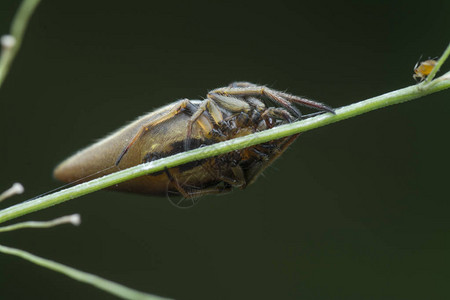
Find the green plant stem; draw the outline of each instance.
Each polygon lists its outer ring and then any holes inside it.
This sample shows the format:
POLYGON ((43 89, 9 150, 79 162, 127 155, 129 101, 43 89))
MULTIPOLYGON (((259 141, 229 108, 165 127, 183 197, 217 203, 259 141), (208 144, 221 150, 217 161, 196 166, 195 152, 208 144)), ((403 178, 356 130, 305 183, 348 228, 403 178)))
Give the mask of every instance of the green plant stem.
POLYGON ((40 1, 41 0, 24 0, 21 4, 12 22, 11 29, 11 35, 15 40, 14 44, 10 47, 4 47, 2 53, 0 61, 0 87, 1 87, 5 78, 16 55, 21 45, 26 28, 31 16, 36 8, 40 1))
POLYGON ((440 69, 442 65, 446 60, 450 54, 450 44, 449 44, 444 52, 441 56, 432 70, 424 82, 426 84, 430 83, 434 78, 437 73, 440 69))
POLYGON ((102 177, 37 199, 18 204, 0 211, 0 223, 36 211, 61 203, 66 201, 134 178, 162 170, 166 167, 169 168, 189 162, 223 154, 232 151, 299 133, 363 114, 374 110, 414 99, 446 89, 450 88, 450 78, 438 78, 430 83, 411 86, 359 102, 337 109, 335 115, 328 113, 300 121, 250 135, 182 153, 151 162, 143 164, 102 177))
POLYGON ((80 271, 65 265, 46 259, 34 255, 25 251, 0 245, 0 252, 20 257, 33 263, 63 274, 74 279, 91 285, 124 299, 143 300, 154 300, 167 299, 131 289, 127 287, 117 283, 86 272, 80 271))

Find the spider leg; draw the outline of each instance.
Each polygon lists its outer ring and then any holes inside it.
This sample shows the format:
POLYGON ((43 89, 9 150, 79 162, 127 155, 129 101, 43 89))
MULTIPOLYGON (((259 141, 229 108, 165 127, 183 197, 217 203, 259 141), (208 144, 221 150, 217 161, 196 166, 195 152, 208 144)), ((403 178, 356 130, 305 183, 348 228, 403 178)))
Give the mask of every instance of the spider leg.
POLYGON ((250 82, 240 81, 236 81, 238 82, 233 82, 227 86, 230 88, 235 88, 239 87, 241 88, 246 87, 250 87, 257 86, 259 85, 250 82))
POLYGON ((208 98, 215 94, 226 96, 236 96, 240 97, 255 96, 265 96, 274 102, 279 104, 294 113, 296 117, 300 117, 301 115, 300 111, 295 108, 289 101, 278 95, 276 91, 273 91, 263 86, 250 85, 243 87, 229 87, 219 88, 211 91, 208 95, 208 98))
POLYGON ((282 141, 279 145, 278 143, 275 151, 275 148, 273 152, 269 155, 268 159, 264 159, 261 163, 261 165, 259 168, 255 168, 246 174, 247 181, 247 185, 252 185, 250 184, 254 183, 257 178, 266 168, 268 166, 272 164, 274 160, 276 160, 286 149, 286 148, 294 142, 300 134, 294 134, 294 135, 281 139, 282 141))
POLYGON ((226 183, 232 187, 243 189, 247 186, 247 181, 246 183, 244 172, 240 166, 236 165, 237 166, 230 167, 230 168, 232 172, 233 173, 231 177, 226 176, 222 174, 220 170, 218 172, 214 172, 209 168, 204 168, 202 169, 210 175, 210 176, 218 179, 226 183))
POLYGON ((115 165, 118 166, 121 161, 130 148, 150 129, 153 127, 170 119, 186 110, 192 111, 197 109, 188 99, 184 99, 175 105, 165 114, 160 117, 150 121, 146 124, 142 125, 138 132, 134 136, 128 144, 122 151, 116 160, 115 165))
POLYGON ((216 186, 209 188, 200 189, 191 191, 187 191, 170 172, 168 168, 163 169, 169 180, 169 182, 173 184, 178 192, 182 195, 182 199, 175 201, 169 198, 170 203, 176 207, 184 209, 192 207, 197 204, 199 200, 197 198, 205 195, 216 194, 224 193, 232 191, 232 186, 230 185, 223 187, 216 186), (186 200, 190 200, 191 204, 183 205, 186 200))
POLYGON ((262 119, 266 120, 269 117, 277 119, 282 119, 290 123, 295 119, 290 113, 285 110, 281 108, 270 107, 261 115, 262 119))
POLYGON ((329 112, 333 114, 335 114, 335 113, 334 109, 322 103, 312 100, 286 93, 282 92, 277 92, 279 95, 291 102, 299 104, 303 106, 312 108, 323 111, 329 112))
POLYGON ((227 96, 236 96, 240 97, 255 96, 264 96, 268 98, 272 101, 284 107, 292 112, 297 118, 301 118, 301 112, 292 105, 292 103, 296 103, 304 106, 320 110, 329 112, 334 113, 334 110, 330 107, 322 103, 311 100, 286 93, 274 90, 264 86, 259 86, 249 83, 238 82, 233 84, 229 87, 220 88, 212 90, 208 95, 209 96, 216 94, 227 96))
POLYGON ((203 129, 207 133, 211 132, 213 128, 212 127, 211 121, 203 116, 203 112, 207 111, 212 118, 216 124, 218 124, 223 121, 223 116, 221 112, 213 100, 209 99, 205 99, 200 105, 189 120, 187 124, 187 135, 185 141, 185 151, 189 150, 190 146, 190 140, 192 133, 192 128, 194 123, 197 122, 203 129))
POLYGON ((206 121, 200 119, 206 111, 207 112, 216 125, 220 125, 224 120, 224 118, 220 108, 233 112, 248 112, 251 108, 249 104, 245 101, 233 97, 216 94, 209 94, 207 99, 204 100, 192 116, 188 122, 187 127, 187 137, 185 141, 185 150, 189 150, 190 146, 190 137, 192 133, 192 127, 195 122, 198 122, 200 126, 209 125, 210 128, 203 128, 206 133, 212 132, 211 121, 206 121))

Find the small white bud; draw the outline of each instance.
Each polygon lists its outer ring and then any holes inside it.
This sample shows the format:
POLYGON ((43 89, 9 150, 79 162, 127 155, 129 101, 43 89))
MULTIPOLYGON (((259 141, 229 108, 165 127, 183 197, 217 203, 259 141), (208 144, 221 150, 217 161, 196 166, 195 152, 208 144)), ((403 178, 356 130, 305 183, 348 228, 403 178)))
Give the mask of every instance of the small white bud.
POLYGON ((79 226, 81 223, 81 218, 79 214, 74 214, 68 217, 70 217, 70 223, 75 226, 79 226))
POLYGON ((13 48, 16 42, 16 41, 15 37, 11 35, 3 35, 0 39, 1 44, 3 48, 8 49, 13 48))
POLYGON ((22 194, 24 192, 24 188, 22 184, 16 182, 12 185, 11 190, 12 190, 16 193, 14 194, 22 194))
POLYGON ((6 199, 15 195, 20 194, 24 192, 24 188, 22 184, 18 183, 14 183, 10 188, 1 194, 0 195, 0 202, 6 199))

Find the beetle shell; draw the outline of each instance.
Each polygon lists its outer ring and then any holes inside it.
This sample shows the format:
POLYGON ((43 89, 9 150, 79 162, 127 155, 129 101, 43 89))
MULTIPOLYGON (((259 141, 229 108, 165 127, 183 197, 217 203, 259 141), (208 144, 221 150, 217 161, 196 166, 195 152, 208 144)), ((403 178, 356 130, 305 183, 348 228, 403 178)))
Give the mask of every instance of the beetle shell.
MULTIPOLYGON (((187 134, 186 124, 191 115, 181 113, 160 124, 149 129, 144 136, 135 143, 117 166, 112 168, 121 152, 129 143, 132 138, 142 126, 165 114, 179 102, 175 102, 142 117, 102 140, 77 153, 57 166, 54 172, 54 177, 64 182, 85 181, 146 162, 169 156, 184 151, 184 140, 187 134)), ((296 136, 266 143, 205 160, 193 162, 170 169, 170 173, 180 184, 191 188, 195 191, 201 191, 211 188, 206 194, 224 192, 229 191, 234 182, 236 186, 243 188, 253 182, 259 174, 295 140, 296 136), (244 182, 237 182, 231 168, 238 165, 242 166, 244 175, 244 182), (229 182, 223 182, 226 177, 229 182)), ((164 172, 159 172, 130 180, 111 187, 110 189, 122 191, 162 196, 169 194, 180 195, 177 189, 164 172)), ((225 136, 206 135, 197 123, 193 125, 191 140, 192 148, 213 144, 224 140, 246 135, 266 129, 265 123, 255 126, 250 121, 246 127, 239 123, 246 117, 238 116, 229 118, 225 136)), ((197 106, 202 102, 195 101, 190 102, 197 106)), ((216 130, 224 130, 215 125, 216 130)))

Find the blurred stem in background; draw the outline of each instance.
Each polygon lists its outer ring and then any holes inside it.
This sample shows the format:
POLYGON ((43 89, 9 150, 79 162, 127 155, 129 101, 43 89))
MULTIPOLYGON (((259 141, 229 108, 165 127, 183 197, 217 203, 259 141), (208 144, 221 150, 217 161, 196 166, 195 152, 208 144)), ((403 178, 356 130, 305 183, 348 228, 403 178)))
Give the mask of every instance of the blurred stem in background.
POLYGON ((21 45, 25 31, 27 25, 28 25, 30 18, 37 6, 40 2, 40 0, 24 0, 21 4, 12 22, 10 33, 1 37, 1 41, 2 51, 0 62, 0 87, 1 87, 8 73, 12 63, 21 45))
MULTIPOLYGON (((120 284, 86 272, 81 271, 65 265, 43 258, 22 250, 1 245, 0 246, 0 253, 8 254, 20 257, 35 264, 60 273, 74 279, 88 284, 103 290, 124 299, 160 300, 164 298, 141 292, 127 287, 120 284)), ((64 224, 71 224, 77 226, 80 224, 80 217, 77 213, 73 215, 61 217, 53 220, 40 222, 25 222, 3 227, 0 227, 0 232, 4 232, 26 228, 48 228, 64 224)))
POLYGON ((168 299, 134 290, 115 282, 102 278, 98 276, 75 269, 50 260, 42 258, 22 250, 17 249, 0 245, 0 252, 17 256, 29 261, 35 264, 60 273, 79 281, 84 282, 100 289, 107 291, 107 292, 124 299, 137 300, 157 300, 168 299))

